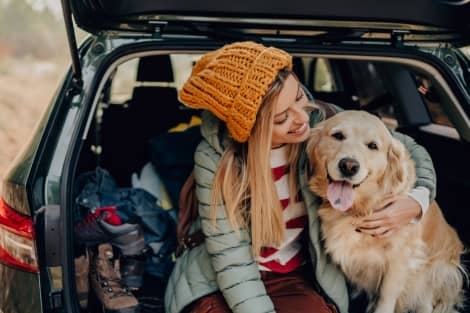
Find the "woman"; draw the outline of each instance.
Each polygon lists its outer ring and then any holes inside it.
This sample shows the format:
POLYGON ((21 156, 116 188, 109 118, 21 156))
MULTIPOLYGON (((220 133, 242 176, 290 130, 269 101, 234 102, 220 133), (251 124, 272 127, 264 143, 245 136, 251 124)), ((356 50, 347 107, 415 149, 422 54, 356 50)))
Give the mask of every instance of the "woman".
MULTIPOLYGON (((200 218, 193 224, 191 234, 202 227, 206 243, 184 252, 177 260, 166 291, 165 304, 166 312, 337 312, 346 313, 348 309, 348 294, 345 280, 341 272, 329 262, 320 244, 320 228, 316 212, 318 200, 307 188, 305 178, 305 157, 302 144, 308 139, 310 127, 324 118, 320 110, 314 110, 304 90, 293 73, 291 56, 282 50, 250 42, 240 42, 225 46, 202 57, 196 64, 190 77, 180 92, 180 100, 188 106, 205 109, 201 130, 203 138, 195 153, 195 176, 200 218)), ((435 188, 435 180, 430 159, 426 152, 409 138, 396 134, 412 153, 417 169, 417 186, 409 198, 385 199, 382 207, 360 225, 358 230, 376 236, 391 235, 394 230, 420 216, 426 208, 435 188)))

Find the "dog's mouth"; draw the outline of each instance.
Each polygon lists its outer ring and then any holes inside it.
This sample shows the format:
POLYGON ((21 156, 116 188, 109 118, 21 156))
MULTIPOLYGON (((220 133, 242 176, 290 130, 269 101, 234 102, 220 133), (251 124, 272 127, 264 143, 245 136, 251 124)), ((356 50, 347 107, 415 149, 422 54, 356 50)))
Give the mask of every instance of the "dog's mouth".
POLYGON ((335 182, 339 182, 343 181, 348 183, 353 187, 351 188, 355 189, 361 185, 364 181, 365 179, 360 182, 356 184, 352 184, 349 182, 345 180, 333 180, 328 172, 327 177, 329 183, 335 182))
POLYGON ((355 193, 354 189, 360 186, 365 179, 360 182, 361 183, 353 184, 346 180, 333 180, 329 173, 327 175, 328 180, 327 197, 328 200, 334 209, 344 212, 350 209, 353 205, 355 197, 355 193))

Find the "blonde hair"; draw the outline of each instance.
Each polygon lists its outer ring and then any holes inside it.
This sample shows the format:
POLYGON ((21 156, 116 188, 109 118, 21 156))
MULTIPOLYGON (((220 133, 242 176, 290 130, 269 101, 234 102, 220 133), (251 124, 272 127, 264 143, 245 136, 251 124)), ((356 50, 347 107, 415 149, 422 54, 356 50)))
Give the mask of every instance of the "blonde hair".
MULTIPOLYGON (((285 231, 285 223, 283 218, 281 205, 275 185, 269 160, 272 147, 272 135, 274 120, 273 106, 287 78, 295 73, 288 69, 282 69, 272 83, 263 99, 257 115, 256 122, 246 143, 231 142, 221 157, 216 173, 212 189, 211 210, 212 221, 215 227, 217 206, 223 201, 230 224, 237 232, 241 228, 246 228, 251 234, 253 256, 259 256, 262 248, 268 246, 279 246, 284 237, 285 231)), ((297 190, 296 167, 300 145, 289 145, 289 183, 291 195, 295 195, 297 190)))

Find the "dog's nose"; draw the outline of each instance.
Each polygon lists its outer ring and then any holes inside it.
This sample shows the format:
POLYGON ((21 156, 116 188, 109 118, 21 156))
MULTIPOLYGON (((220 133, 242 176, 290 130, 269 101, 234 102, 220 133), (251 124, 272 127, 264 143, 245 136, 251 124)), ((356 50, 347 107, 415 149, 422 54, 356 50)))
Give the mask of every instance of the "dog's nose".
POLYGON ((339 161, 339 162, 338 166, 342 174, 347 177, 350 177, 354 175, 359 171, 360 165, 357 161, 351 158, 344 158, 339 161))

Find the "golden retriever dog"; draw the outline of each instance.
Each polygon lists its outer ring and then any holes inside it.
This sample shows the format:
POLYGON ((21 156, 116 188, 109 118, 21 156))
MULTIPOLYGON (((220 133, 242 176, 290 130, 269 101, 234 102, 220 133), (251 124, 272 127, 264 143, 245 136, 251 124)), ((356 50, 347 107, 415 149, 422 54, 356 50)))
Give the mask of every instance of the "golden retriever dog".
POLYGON ((458 312, 462 299, 462 290, 465 273, 459 260, 464 248, 455 231, 445 220, 438 206, 434 201, 419 222, 408 224, 389 236, 377 237, 355 231, 356 227, 363 218, 373 212, 387 195, 404 195, 412 189, 415 182, 415 169, 414 164, 404 146, 392 136, 380 119, 366 112, 360 111, 344 111, 319 124, 313 130, 307 145, 307 151, 312 171, 308 187, 323 199, 319 214, 325 247, 332 260, 340 267, 357 291, 365 291, 369 299, 368 311, 378 313, 393 313, 458 312))

